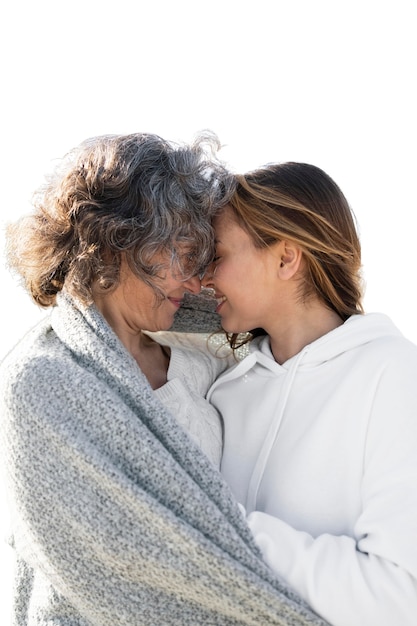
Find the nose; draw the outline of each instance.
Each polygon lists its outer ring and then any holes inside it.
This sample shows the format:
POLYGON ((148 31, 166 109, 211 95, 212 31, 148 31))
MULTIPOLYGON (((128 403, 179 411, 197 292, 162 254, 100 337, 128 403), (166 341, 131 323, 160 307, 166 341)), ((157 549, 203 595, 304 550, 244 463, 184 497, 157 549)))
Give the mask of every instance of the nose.
POLYGON ((214 288, 214 281, 213 279, 215 271, 215 264, 213 261, 207 268, 201 280, 201 283, 203 287, 208 288, 214 288))
POLYGON ((201 283, 200 279, 198 275, 196 275, 191 277, 184 281, 183 280, 183 285, 192 293, 197 294, 200 292, 201 288, 201 283))

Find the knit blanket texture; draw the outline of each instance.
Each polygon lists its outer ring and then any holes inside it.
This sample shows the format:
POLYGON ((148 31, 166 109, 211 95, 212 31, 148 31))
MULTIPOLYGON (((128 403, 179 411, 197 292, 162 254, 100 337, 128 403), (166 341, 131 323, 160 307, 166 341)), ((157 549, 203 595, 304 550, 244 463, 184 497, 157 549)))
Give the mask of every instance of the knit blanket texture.
MULTIPOLYGON (((162 626, 166 625, 261 626, 325 626, 324 622, 266 566, 227 484, 220 474, 157 398, 138 366, 94 306, 84 307, 65 294, 60 295, 58 305, 20 342, 1 364, 0 380, 2 451, 10 496, 13 540, 18 561, 13 626, 162 626)), ((175 329, 202 333, 218 328, 219 321, 211 306, 203 299, 202 304, 186 302, 174 325, 175 329)))

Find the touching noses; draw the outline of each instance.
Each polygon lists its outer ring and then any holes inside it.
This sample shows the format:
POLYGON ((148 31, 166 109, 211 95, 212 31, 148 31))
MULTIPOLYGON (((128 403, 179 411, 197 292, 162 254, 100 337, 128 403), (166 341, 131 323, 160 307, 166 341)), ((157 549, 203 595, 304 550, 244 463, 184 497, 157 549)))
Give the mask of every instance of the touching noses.
POLYGON ((214 279, 215 269, 216 267, 215 262, 212 262, 207 268, 205 273, 202 278, 201 281, 202 286, 206 288, 214 288, 214 282, 213 277, 214 279))
POLYGON ((200 279, 198 275, 196 275, 191 277, 184 281, 183 280, 183 285, 192 293, 197 294, 200 292, 201 288, 201 283, 200 279))
POLYGON ((214 288, 214 283, 213 279, 215 271, 216 266, 213 261, 207 268, 203 276, 196 275, 191 277, 184 281, 182 281, 184 286, 192 293, 197 294, 201 291, 201 287, 208 288, 214 288))

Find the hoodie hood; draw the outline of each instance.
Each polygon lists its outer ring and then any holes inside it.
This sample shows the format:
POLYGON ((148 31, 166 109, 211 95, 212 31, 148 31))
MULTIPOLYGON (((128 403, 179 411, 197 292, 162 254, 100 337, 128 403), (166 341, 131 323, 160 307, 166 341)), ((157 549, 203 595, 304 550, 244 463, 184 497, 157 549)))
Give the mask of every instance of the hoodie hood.
MULTIPOLYGON (((277 365, 286 369, 291 369, 295 361, 298 361, 298 367, 320 365, 352 349, 373 341, 390 337, 402 337, 402 334, 386 315, 378 313, 372 313, 364 315, 353 315, 341 326, 331 331, 305 347, 301 352, 287 360, 282 366, 277 365), (303 358, 299 359, 302 352, 303 358)), ((268 365, 273 357, 268 336, 263 336, 255 339, 250 347, 250 353, 258 352, 268 358, 268 365)), ((266 364, 262 358, 262 364, 266 364)))
MULTIPOLYGON (((281 365, 275 361, 271 350, 269 336, 263 336, 255 339, 251 342, 249 355, 238 364, 218 378, 209 391, 208 398, 223 413, 219 404, 219 392, 223 403, 228 404, 234 396, 231 385, 222 386, 239 378, 244 381, 251 370, 258 379, 269 378, 280 380, 279 394, 273 384, 270 388, 271 407, 271 420, 263 435, 263 441, 252 469, 252 473, 248 480, 246 504, 248 512, 256 510, 258 492, 273 448, 276 441, 297 374, 305 370, 311 370, 365 344, 374 343, 379 340, 384 343, 389 339, 403 336, 387 316, 377 313, 372 314, 351 316, 344 324, 307 345, 299 352, 281 365), (215 391, 221 387, 220 392, 215 391)), ((239 387, 240 401, 244 404, 245 388, 239 387)), ((264 385, 259 385, 264 391, 268 388, 264 385)), ((253 393, 252 386, 249 393, 253 393)))
MULTIPOLYGON (((274 375, 279 371, 293 372, 305 368, 318 366, 362 345, 375 341, 379 339, 384 340, 389 337, 404 337, 388 316, 379 313, 352 315, 343 325, 326 334, 310 344, 306 345, 301 351, 282 364, 275 362, 271 349, 269 335, 256 337, 250 344, 248 356, 236 365, 219 377, 218 382, 224 382, 246 373, 256 365, 261 366, 265 376, 274 375)), ((213 390, 218 386, 216 381, 209 392, 208 400, 213 390)))

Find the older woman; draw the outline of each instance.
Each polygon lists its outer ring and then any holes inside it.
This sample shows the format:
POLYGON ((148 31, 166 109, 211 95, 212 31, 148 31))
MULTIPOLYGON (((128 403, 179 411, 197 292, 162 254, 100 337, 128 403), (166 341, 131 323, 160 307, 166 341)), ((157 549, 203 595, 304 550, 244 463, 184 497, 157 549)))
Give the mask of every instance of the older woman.
POLYGON ((153 135, 104 136, 87 141, 71 153, 38 196, 34 213, 9 229, 10 262, 21 275, 34 301, 53 310, 4 360, 1 370, 1 412, 13 527, 13 542, 18 560, 15 612, 15 624, 81 624, 91 626, 178 624, 320 624, 305 605, 283 587, 263 563, 235 502, 214 466, 220 460, 221 432, 217 412, 203 399, 207 389, 229 360, 207 348, 205 336, 196 335, 190 351, 186 334, 170 340, 162 333, 171 327, 186 293, 199 293, 199 275, 213 256, 212 216, 229 196, 229 178, 216 159, 213 140, 202 138, 190 147, 176 146, 153 135))

